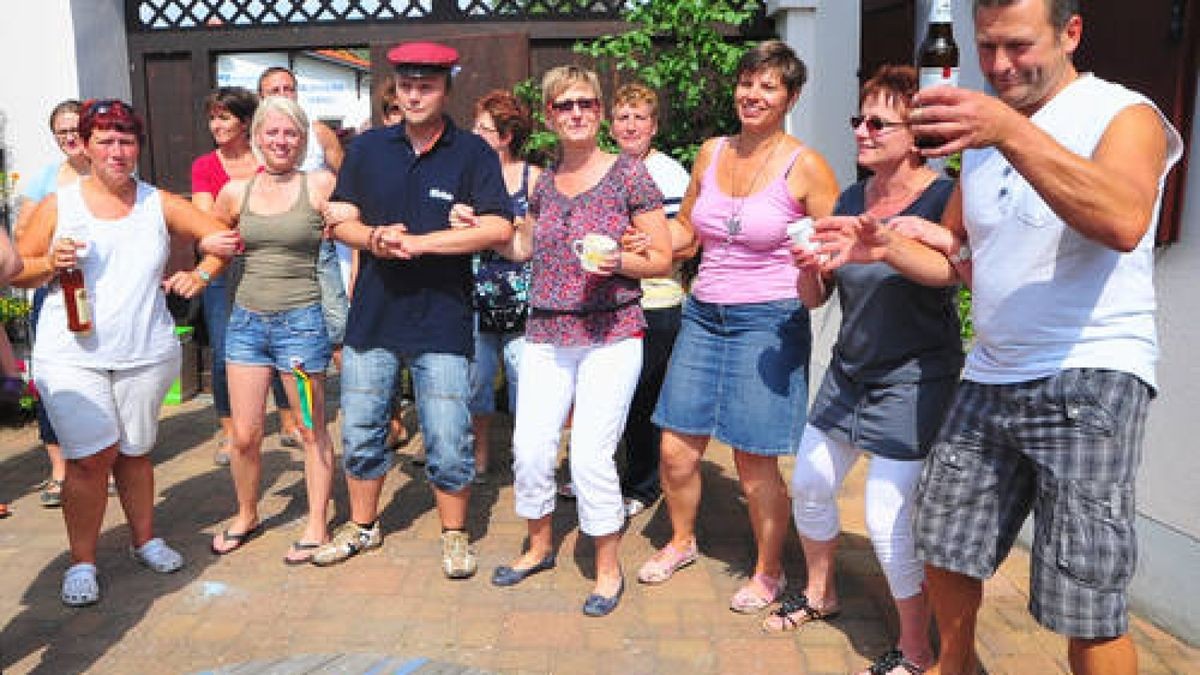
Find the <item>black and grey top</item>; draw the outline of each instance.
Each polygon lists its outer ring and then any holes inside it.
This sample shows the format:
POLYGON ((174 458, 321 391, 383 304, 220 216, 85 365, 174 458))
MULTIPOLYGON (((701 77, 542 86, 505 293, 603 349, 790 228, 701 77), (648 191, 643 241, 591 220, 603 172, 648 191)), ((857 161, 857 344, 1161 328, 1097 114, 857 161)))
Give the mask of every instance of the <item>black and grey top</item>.
MULTIPOLYGON (((963 357, 956 303, 957 288, 932 288, 912 282, 886 263, 845 265, 834 273, 843 318, 828 371, 809 414, 809 423, 827 433, 870 452, 895 459, 919 459, 926 453, 956 384, 963 357)), ((901 215, 917 216, 938 222, 955 185, 952 180, 942 178, 933 182, 901 215)), ((865 181, 860 181, 841 193, 834 212, 839 215, 856 215, 865 212, 865 181)))

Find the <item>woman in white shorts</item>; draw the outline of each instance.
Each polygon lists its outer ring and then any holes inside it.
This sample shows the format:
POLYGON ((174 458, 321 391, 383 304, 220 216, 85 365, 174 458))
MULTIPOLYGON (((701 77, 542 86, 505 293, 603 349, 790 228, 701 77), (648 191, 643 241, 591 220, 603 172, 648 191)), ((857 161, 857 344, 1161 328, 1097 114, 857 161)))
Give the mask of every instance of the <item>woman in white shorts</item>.
POLYGON ((155 442, 160 404, 179 369, 180 354, 163 289, 191 298, 225 265, 220 257, 230 256, 238 244, 237 235, 181 198, 136 180, 133 175, 143 136, 143 123, 128 104, 113 100, 86 103, 78 126, 93 167, 91 175, 49 197, 39 205, 18 247, 26 267, 15 283, 29 288, 53 282, 38 324, 34 378, 67 460, 63 505, 72 565, 66 572, 62 589, 62 602, 73 607, 98 602, 96 548, 107 502, 106 477, 112 472, 130 528, 133 558, 161 574, 180 569, 182 557, 153 534, 154 481, 148 454, 155 442), (81 269, 90 303, 91 330, 71 333, 59 275, 67 269, 81 269), (195 237, 207 255, 194 270, 162 280, 170 233, 195 237))

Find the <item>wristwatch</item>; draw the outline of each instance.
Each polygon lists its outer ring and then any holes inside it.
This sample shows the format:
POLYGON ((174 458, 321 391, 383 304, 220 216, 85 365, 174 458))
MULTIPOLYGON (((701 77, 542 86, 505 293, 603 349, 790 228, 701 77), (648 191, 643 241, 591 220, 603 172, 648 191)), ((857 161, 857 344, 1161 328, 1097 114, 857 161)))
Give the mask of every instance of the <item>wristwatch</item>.
POLYGON ((206 271, 200 268, 196 268, 195 271, 197 275, 204 283, 208 284, 211 279, 211 275, 206 271))
POLYGON ((948 259, 952 264, 957 265, 967 262, 971 259, 972 251, 968 243, 964 241, 954 254, 948 255, 948 259))

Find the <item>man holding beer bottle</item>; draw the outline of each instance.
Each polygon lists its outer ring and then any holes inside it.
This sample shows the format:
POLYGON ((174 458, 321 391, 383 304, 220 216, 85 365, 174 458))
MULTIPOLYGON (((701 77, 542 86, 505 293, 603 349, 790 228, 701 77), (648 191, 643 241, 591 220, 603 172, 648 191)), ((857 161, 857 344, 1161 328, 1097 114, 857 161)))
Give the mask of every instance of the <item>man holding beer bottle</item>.
POLYGON ((1002 563, 1031 507, 1035 512, 1030 611, 1041 624, 1067 637, 1070 667, 1076 673, 1137 673, 1137 658, 1128 630, 1126 590, 1135 565, 1134 485, 1148 402, 1154 396, 1156 351, 1152 250, 1163 179, 1182 151, 1179 136, 1148 98, 1076 69, 1071 61, 1083 30, 1077 0, 974 0, 975 35, 981 68, 996 96, 944 85, 920 91, 908 120, 915 135, 939 139, 925 154, 936 158, 964 150, 961 182, 942 219, 949 233, 918 242, 881 227, 869 217, 829 220, 817 226, 833 266, 849 261, 885 260, 918 282, 940 285, 972 278, 976 340, 968 356, 960 388, 925 467, 915 528, 941 636, 940 663, 930 671, 948 675, 975 674, 980 669, 974 651, 976 615, 982 600, 982 582, 1002 563))

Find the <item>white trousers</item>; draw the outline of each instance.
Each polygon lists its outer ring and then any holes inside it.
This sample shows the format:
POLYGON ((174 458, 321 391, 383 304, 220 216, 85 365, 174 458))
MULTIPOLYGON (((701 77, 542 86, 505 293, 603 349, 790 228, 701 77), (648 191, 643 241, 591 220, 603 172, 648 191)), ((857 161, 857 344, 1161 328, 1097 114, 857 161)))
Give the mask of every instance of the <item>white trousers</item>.
POLYGON ((575 406, 569 448, 569 462, 576 495, 581 531, 590 536, 602 536, 618 532, 625 520, 622 495, 614 457, 641 369, 642 340, 632 338, 601 346, 567 347, 527 342, 522 353, 513 443, 514 461, 514 489, 516 514, 531 521, 549 515, 555 509, 556 489, 554 475, 561 430, 573 402, 575 406))
MULTIPOLYGON (((917 489, 923 465, 922 461, 899 461, 871 455, 864 497, 868 533, 894 599, 906 599, 919 594, 924 578, 923 565, 916 555, 913 522, 917 489)), ((802 436, 791 483, 794 517, 798 532, 805 538, 822 542, 834 539, 840 531, 839 514, 836 498, 847 474, 859 456, 867 453, 852 445, 832 438, 808 424, 802 436)))

